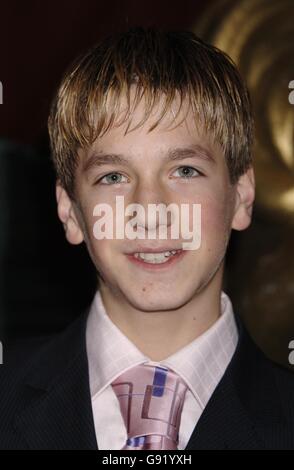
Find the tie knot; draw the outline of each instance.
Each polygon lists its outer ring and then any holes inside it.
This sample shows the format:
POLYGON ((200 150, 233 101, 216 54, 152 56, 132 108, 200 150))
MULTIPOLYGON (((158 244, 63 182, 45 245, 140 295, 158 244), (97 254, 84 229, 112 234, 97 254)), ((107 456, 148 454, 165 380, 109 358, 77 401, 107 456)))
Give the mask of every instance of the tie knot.
POLYGON ((122 415, 127 429, 128 439, 125 449, 176 449, 178 441, 178 434, 182 410, 187 386, 177 374, 166 367, 144 364, 133 367, 119 376, 112 384, 113 389, 119 401, 122 415))

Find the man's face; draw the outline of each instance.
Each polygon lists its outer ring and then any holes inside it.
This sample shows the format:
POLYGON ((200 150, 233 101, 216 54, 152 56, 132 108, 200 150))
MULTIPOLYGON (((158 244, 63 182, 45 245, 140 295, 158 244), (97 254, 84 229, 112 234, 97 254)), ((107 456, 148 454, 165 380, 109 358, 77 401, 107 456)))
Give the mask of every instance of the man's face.
MULTIPOLYGON (((96 141, 89 150, 80 152, 80 161, 76 176, 76 198, 77 204, 73 206, 80 232, 85 240, 91 257, 100 275, 102 286, 137 309, 145 311, 158 311, 175 309, 184 305, 205 287, 217 276, 221 276, 221 270, 231 228, 234 223, 238 210, 237 186, 231 186, 227 167, 221 147, 208 135, 196 128, 194 118, 190 112, 181 124, 184 114, 179 115, 176 124, 172 110, 152 132, 147 132, 157 114, 151 118, 142 126, 125 134, 127 124, 114 127, 96 141), (145 233, 145 239, 96 239, 92 230, 98 217, 93 216, 94 207, 98 204, 105 203, 112 208, 114 216, 116 215, 116 196, 123 196, 124 206, 134 203, 140 204, 146 211, 149 204, 189 204, 190 224, 191 230, 192 210, 193 204, 201 204, 201 244, 199 249, 182 251, 180 256, 170 257, 168 263, 152 264, 137 260, 132 254, 158 249, 162 252, 172 249, 176 250, 182 247, 183 239, 179 233, 179 239, 171 239, 170 222, 168 226, 168 240, 148 239, 148 219, 145 226, 139 229, 145 233), (122 157, 120 163, 114 160, 113 155, 122 157)), ((134 113, 132 123, 136 124, 143 117, 143 100, 134 113)))

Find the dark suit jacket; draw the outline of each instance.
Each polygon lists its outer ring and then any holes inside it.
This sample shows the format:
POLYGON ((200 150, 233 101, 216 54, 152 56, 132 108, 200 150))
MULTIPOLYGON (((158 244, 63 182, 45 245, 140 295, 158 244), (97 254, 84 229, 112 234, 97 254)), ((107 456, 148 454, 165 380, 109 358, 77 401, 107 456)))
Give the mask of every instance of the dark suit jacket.
MULTIPOLYGON (((85 336, 86 319, 88 315, 83 315, 62 333, 49 340, 37 341, 33 344, 22 343, 8 353, 4 345, 4 364, 0 366, 0 449, 97 449, 90 395, 85 336)), ((239 339, 237 349, 221 381, 217 387, 194 430, 187 446, 186 450, 207 449, 257 449, 294 449, 294 374, 268 360, 251 340, 244 327, 240 324, 239 339)))

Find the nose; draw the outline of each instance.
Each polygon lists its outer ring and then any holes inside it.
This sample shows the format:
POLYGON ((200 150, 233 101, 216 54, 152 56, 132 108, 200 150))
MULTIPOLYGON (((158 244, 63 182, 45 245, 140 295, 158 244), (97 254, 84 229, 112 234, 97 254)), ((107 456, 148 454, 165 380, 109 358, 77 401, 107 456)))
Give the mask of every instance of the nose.
POLYGON ((132 203, 136 205, 136 211, 134 215, 136 216, 137 226, 142 228, 147 231, 156 230, 160 225, 164 225, 168 227, 171 225, 172 216, 170 211, 166 211, 170 203, 172 202, 167 190, 164 188, 162 183, 155 178, 148 178, 148 181, 145 180, 137 184, 136 188, 133 194, 132 203))

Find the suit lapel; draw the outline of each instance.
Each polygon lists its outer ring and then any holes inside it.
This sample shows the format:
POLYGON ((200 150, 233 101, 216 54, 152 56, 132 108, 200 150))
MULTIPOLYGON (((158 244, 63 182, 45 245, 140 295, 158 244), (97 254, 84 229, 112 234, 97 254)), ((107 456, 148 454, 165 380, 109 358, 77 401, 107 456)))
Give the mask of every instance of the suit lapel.
POLYGON ((205 449, 258 450, 266 448, 265 437, 273 425, 280 429, 284 427, 285 423, 278 391, 269 361, 264 356, 250 338, 242 324, 237 318, 239 330, 239 342, 235 353, 222 379, 215 390, 200 418, 194 430, 186 447, 187 450, 205 449))
POLYGON ((86 314, 43 349, 34 362, 29 376, 24 384, 23 391, 23 409, 17 416, 15 422, 16 428, 30 449, 48 449, 52 450, 71 449, 97 449, 90 395, 87 358, 85 340, 86 314))
POLYGON ((237 450, 262 449, 263 445, 255 430, 254 426, 246 411, 242 406, 234 389, 230 380, 225 379, 215 391, 192 434, 186 448, 188 450, 218 450, 233 449, 237 450))

